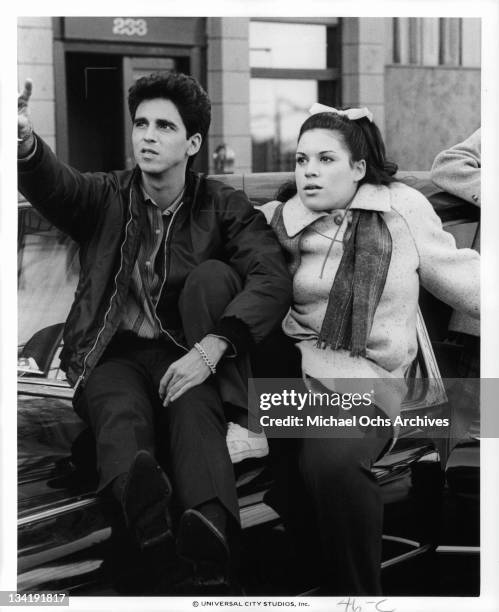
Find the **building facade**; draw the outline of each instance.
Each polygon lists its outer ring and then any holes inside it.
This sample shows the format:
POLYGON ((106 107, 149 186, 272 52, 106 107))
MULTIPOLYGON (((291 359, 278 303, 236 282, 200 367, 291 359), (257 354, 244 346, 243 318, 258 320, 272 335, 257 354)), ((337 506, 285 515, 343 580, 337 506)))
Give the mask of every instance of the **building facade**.
POLYGON ((18 20, 18 62, 20 86, 27 76, 34 80, 32 115, 37 130, 57 152, 62 159, 82 170, 109 170, 133 165, 129 136, 131 126, 126 107, 126 92, 135 79, 155 70, 178 70, 194 75, 207 88, 213 104, 212 125, 203 156, 197 161, 198 169, 214 172, 214 154, 222 144, 235 156, 230 170, 238 172, 292 170, 297 131, 307 115, 307 108, 315 101, 334 106, 369 106, 384 136, 388 153, 403 169, 427 170, 437 152, 469 136, 480 124, 480 19, 449 18, 296 18, 173 17, 89 17, 63 18, 31 17, 18 20))

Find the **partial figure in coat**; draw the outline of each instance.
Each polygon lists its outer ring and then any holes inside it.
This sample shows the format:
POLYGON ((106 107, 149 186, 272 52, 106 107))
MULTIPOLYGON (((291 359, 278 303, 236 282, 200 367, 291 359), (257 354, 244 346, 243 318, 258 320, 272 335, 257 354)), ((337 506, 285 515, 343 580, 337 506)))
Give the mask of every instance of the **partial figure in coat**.
MULTIPOLYGON (((461 414, 468 413, 468 418, 464 420, 461 429, 455 435, 463 440, 479 437, 479 411, 477 387, 480 376, 480 321, 472 318, 459 311, 454 311, 451 316, 448 329, 448 341, 461 348, 457 372, 458 377, 473 379, 464 384, 464 393, 459 393, 451 399, 456 410, 461 414)), ((481 129, 479 128, 463 141, 439 153, 434 160, 431 170, 431 179, 440 189, 481 208, 481 129)), ((480 253, 480 224, 477 224, 471 247, 480 253)))

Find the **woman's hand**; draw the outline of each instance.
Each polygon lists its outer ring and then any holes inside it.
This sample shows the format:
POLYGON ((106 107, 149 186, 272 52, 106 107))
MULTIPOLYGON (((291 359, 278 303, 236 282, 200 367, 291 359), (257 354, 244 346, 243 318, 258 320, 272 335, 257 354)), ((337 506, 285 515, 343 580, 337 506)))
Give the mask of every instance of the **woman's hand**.
MULTIPOLYGON (((188 390, 205 381, 211 375, 211 370, 205 362, 196 348, 193 348, 185 355, 170 365, 166 371, 160 382, 159 389, 159 395, 165 406, 179 398, 188 390)), ((212 362, 216 365, 228 347, 228 343, 224 340, 215 336, 207 336, 199 342, 212 362)))

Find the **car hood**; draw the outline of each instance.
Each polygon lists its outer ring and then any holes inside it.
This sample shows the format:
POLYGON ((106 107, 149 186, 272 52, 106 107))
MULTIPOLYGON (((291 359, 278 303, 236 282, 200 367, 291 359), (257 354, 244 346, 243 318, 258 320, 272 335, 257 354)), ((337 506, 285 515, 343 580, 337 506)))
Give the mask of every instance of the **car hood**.
POLYGON ((74 443, 86 427, 74 412, 69 399, 20 393, 18 397, 18 508, 20 516, 30 513, 36 508, 50 504, 69 494, 66 484, 61 478, 72 471, 72 448, 74 443))
POLYGON ((72 443, 85 427, 85 425, 74 412, 69 400, 60 398, 24 395, 20 394, 18 398, 18 476, 20 484, 33 478, 33 470, 37 471, 52 466, 54 462, 61 458, 70 456, 72 443))

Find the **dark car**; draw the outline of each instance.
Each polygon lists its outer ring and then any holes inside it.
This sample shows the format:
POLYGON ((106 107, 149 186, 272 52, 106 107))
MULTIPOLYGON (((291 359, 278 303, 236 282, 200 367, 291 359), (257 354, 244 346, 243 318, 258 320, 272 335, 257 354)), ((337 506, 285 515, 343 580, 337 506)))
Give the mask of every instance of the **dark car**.
MULTIPOLYGON (((59 366, 63 326, 72 301, 78 276, 78 252, 75 244, 36 212, 27 202, 19 204, 18 280, 19 296, 18 415, 18 592, 67 592, 75 595, 152 593, 157 586, 157 563, 138 560, 125 538, 118 509, 95 495, 96 476, 93 442, 90 432, 73 411, 71 401, 73 392, 59 366)), ((400 563, 434 555, 439 546, 455 544, 442 539, 441 511, 447 507, 449 484, 445 484, 443 465, 452 444, 448 437, 436 441, 428 438, 417 425, 403 428, 394 448, 374 466, 374 473, 381 485, 385 503, 385 526, 383 566, 388 577, 400 563)), ((294 594, 314 592, 313 573, 299 570, 308 560, 291 558, 286 552, 289 546, 278 515, 266 495, 271 485, 271 474, 267 461, 254 459, 235 465, 243 533, 242 582, 248 594, 294 594), (266 547, 266 562, 250 562, 260 545, 266 547)), ((404 415, 445 414, 449 409, 446 392, 426 329, 421 316, 418 322, 419 353, 410 373, 410 392, 403 405, 404 415)), ((275 186, 282 182, 283 175, 233 176, 222 179, 245 189, 256 202, 271 199, 275 186)), ((441 194, 436 209, 448 223, 461 224, 477 216, 466 204, 441 194)), ((163 593, 183 581, 181 562, 172 555, 171 564, 163 578, 163 593)), ((476 514, 478 491, 478 468, 476 464, 467 474, 465 492, 476 514)), ((425 316, 430 329, 432 320, 442 316, 440 307, 433 304, 425 316)), ((398 594, 411 589, 411 581, 397 578, 398 594)), ((421 187, 424 177, 414 174, 405 180, 421 187)), ((476 524, 467 540, 460 543, 476 545, 476 524)), ((460 489, 462 466, 458 461, 454 479, 460 489)), ((478 570, 475 562, 473 583, 468 594, 477 588, 478 570)), ((477 443, 471 442, 473 461, 477 462, 477 443)), ((392 589, 389 579, 385 591, 392 589)))

